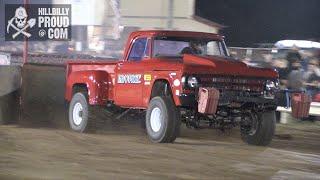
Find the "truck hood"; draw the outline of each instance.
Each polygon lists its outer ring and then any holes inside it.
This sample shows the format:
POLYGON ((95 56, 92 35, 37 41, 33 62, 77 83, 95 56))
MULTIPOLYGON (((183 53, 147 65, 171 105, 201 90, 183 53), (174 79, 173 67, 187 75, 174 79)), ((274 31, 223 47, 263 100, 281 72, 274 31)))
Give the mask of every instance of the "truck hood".
POLYGON ((184 73, 189 74, 212 74, 234 76, 239 76, 269 78, 278 78, 278 74, 275 70, 267 68, 263 68, 253 67, 247 65, 239 60, 227 57, 209 56, 201 56, 185 54, 183 57, 183 61, 184 73))

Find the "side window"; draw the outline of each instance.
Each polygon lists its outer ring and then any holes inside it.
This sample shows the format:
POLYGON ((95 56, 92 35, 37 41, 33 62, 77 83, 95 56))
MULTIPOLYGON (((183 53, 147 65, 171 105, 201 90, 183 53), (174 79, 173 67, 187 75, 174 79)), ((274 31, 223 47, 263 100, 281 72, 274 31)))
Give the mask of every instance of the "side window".
POLYGON ((150 45, 148 44, 150 44, 147 38, 138 38, 140 39, 136 39, 131 49, 128 60, 131 61, 139 61, 143 59, 143 57, 148 56, 150 45))
POLYGON ((210 55, 221 55, 221 47, 219 42, 215 41, 211 41, 207 43, 207 54, 210 55))

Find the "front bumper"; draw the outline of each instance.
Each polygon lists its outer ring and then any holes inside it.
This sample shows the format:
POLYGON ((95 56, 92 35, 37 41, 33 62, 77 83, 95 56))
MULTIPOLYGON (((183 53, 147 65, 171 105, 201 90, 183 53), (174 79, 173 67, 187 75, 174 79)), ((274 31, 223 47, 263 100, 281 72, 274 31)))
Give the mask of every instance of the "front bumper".
MULTIPOLYGON (((241 103, 251 103, 255 104, 268 106, 276 108, 276 104, 277 104, 275 99, 271 99, 263 97, 253 97, 235 96, 220 96, 219 98, 219 102, 218 106, 225 105, 229 103, 234 103, 232 102, 241 103)), ((181 94, 179 98, 182 107, 195 107, 198 105, 197 98, 195 94, 181 94)))

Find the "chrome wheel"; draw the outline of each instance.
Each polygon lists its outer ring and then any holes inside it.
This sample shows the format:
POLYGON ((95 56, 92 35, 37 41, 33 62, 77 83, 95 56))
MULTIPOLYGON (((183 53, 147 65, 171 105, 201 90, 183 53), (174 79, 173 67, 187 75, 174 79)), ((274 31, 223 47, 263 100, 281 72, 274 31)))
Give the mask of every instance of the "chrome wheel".
POLYGON ((162 114, 160 108, 156 107, 152 110, 150 120, 151 129, 155 132, 158 132, 160 130, 162 123, 161 124, 162 114))
POLYGON ((73 117, 72 115, 73 119, 73 123, 78 126, 80 125, 83 119, 82 117, 83 113, 83 108, 81 103, 78 102, 74 105, 73 110, 73 115, 72 113, 73 117))

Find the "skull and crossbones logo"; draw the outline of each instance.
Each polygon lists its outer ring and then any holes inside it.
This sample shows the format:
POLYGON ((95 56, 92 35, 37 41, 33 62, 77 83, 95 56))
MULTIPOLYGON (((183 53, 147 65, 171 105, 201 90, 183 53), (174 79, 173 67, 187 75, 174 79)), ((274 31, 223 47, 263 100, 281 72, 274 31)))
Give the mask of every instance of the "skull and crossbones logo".
POLYGON ((10 27, 16 30, 16 31, 12 36, 13 40, 14 39, 20 34, 22 34, 29 38, 30 36, 31 38, 31 34, 27 32, 26 31, 27 28, 32 28, 36 23, 36 19, 32 18, 27 21, 28 16, 27 13, 26 9, 23 7, 18 7, 15 12, 15 16, 8 21, 7 29, 7 33, 9 33, 10 27))

